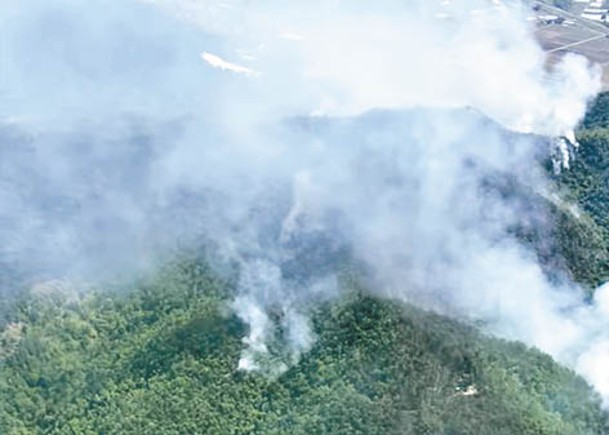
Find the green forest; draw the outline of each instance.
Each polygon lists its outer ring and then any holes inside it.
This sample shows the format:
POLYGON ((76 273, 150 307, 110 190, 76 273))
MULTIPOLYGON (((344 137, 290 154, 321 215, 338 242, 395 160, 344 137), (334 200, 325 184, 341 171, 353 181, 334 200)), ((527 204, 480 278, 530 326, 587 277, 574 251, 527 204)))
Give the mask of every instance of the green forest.
POLYGON ((166 266, 154 279, 143 282, 126 295, 110 297, 99 292, 81 300, 71 300, 68 289, 39 294, 20 304, 18 318, 4 330, 2 337, 0 432, 10 434, 42 433, 159 434, 207 433, 283 433, 542 434, 603 434, 606 422, 597 398, 583 380, 545 355, 520 344, 487 338, 470 327, 412 307, 373 299, 347 280, 352 290, 340 303, 320 307, 314 317, 318 338, 314 348, 286 372, 276 377, 235 371, 245 327, 225 309, 231 286, 215 279, 203 261, 191 258, 166 266))
MULTIPOLYGON (((317 306, 312 315, 316 340, 313 348, 282 374, 248 373, 236 370, 247 327, 232 314, 229 306, 235 283, 214 274, 201 253, 188 252, 165 264, 160 270, 131 284, 127 290, 79 290, 74 283, 50 282, 34 288, 16 304, 0 333, 0 434, 395 434, 494 435, 536 434, 577 435, 609 433, 609 421, 598 396, 584 380, 543 353, 519 343, 488 337, 471 326, 395 301, 372 298, 353 272, 345 271, 340 278, 344 296, 338 301, 317 306)), ((566 203, 576 204, 582 214, 576 218, 566 206, 546 203, 555 221, 551 231, 556 243, 539 256, 548 263, 558 255, 564 260, 559 267, 590 291, 609 277, 609 94, 600 95, 577 133, 580 144, 571 168, 551 180, 566 203)), ((539 235, 518 229, 520 237, 534 245, 539 235)))

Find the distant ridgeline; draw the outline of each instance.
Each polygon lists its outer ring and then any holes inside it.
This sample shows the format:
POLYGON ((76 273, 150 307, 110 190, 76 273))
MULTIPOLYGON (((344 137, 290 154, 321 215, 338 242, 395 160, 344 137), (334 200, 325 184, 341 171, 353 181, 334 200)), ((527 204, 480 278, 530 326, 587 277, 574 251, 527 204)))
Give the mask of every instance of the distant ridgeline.
MULTIPOLYGON (((247 328, 227 307, 234 294, 234 284, 219 279, 197 255, 185 255, 122 294, 78 291, 66 283, 49 283, 32 290, 11 313, 8 322, 0 330, 0 434, 227 434, 354 434, 389 434, 514 435, 518 434, 597 435, 609 433, 609 421, 597 395, 578 375, 554 362, 549 356, 520 344, 490 338, 458 322, 401 303, 373 299, 347 271, 341 283, 346 295, 337 303, 319 306, 313 314, 315 346, 295 365, 277 377, 236 371, 247 328)), ((609 278, 609 95, 603 93, 591 109, 577 134, 580 145, 571 169, 553 177, 560 194, 556 198, 522 191, 505 180, 493 180, 494 187, 522 198, 523 203, 550 212, 550 225, 532 224, 513 229, 514 233, 534 247, 549 274, 558 269, 591 289, 609 278)))

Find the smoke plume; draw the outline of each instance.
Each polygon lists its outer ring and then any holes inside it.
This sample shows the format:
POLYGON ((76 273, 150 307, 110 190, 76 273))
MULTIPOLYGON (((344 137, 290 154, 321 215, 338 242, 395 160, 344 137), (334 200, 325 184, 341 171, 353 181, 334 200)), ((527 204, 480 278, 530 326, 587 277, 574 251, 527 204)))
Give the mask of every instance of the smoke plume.
MULTIPOLYGON (((204 241, 219 263, 239 265, 238 293, 231 307, 250 326, 239 368, 281 371, 309 349, 315 339, 307 317, 311 306, 340 295, 337 272, 343 261, 362 263, 376 295, 408 301, 460 318, 479 322, 490 332, 537 346, 582 373, 609 401, 609 378, 603 369, 609 359, 609 288, 601 287, 592 303, 581 302, 581 290, 565 279, 548 279, 535 254, 512 235, 513 227, 544 218, 495 185, 503 180, 540 195, 549 190, 538 161, 550 154, 551 137, 570 136, 599 87, 599 73, 582 58, 569 55, 549 72, 520 2, 460 1, 301 1, 285 5, 276 1, 103 0, 80 1, 4 0, 0 14, 0 168, 0 265, 12 276, 86 278, 99 277, 148 268, 164 253, 204 241)), ((7 298, 14 282, 8 279, 1 290, 7 298)))

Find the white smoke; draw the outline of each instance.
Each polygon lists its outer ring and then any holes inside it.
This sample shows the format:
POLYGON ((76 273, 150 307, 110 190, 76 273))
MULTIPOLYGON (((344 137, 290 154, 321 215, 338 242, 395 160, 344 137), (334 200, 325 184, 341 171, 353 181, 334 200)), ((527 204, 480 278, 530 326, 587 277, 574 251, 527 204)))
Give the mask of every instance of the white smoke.
POLYGON ((594 305, 583 304, 577 285, 550 283, 533 254, 510 236, 509 229, 537 215, 489 184, 501 176, 535 192, 547 188, 535 157, 547 151, 548 141, 524 133, 568 138, 599 87, 599 72, 583 58, 568 56, 550 72, 519 2, 458 1, 302 1, 285 4, 275 1, 90 1, 85 6, 76 1, 8 0, 0 18, 4 31, 0 72, 2 135, 19 149, 7 152, 8 161, 17 169, 2 174, 1 207, 3 255, 47 264, 54 251, 53 266, 61 271, 77 257, 84 265, 116 261, 115 255, 98 256, 100 245, 112 254, 167 249, 176 239, 190 243, 202 235, 224 261, 239 263, 238 295, 231 306, 250 327, 239 369, 254 370, 268 363, 279 372, 309 349, 314 340, 307 314, 312 305, 339 295, 336 270, 345 255, 366 264, 376 294, 406 300, 455 316, 483 322, 489 331, 537 346, 581 372, 609 401, 609 379, 602 369, 609 358, 605 288, 598 290, 594 305))

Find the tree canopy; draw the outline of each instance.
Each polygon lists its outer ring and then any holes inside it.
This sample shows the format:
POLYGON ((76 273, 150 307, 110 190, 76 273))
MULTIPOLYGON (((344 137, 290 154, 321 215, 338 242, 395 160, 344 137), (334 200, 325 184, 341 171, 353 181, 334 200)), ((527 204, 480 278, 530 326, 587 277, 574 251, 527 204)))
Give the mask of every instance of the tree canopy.
POLYGON ((232 286, 216 278, 202 260, 182 259, 166 267, 153 278, 142 281, 132 291, 119 295, 99 292, 75 299, 73 293, 59 287, 29 297, 21 303, 17 318, 2 332, 0 374, 0 433, 99 434, 263 433, 462 434, 602 434, 607 420, 599 405, 599 399, 583 380, 542 353, 519 344, 486 337, 473 328, 408 305, 374 299, 346 279, 347 294, 339 303, 324 305, 313 314, 317 343, 298 363, 277 377, 236 370, 246 326, 225 309, 232 286))

